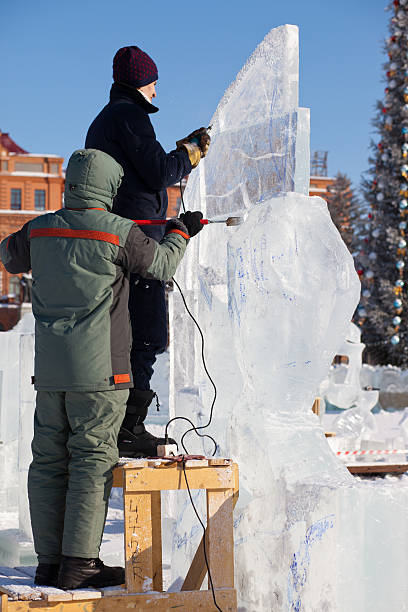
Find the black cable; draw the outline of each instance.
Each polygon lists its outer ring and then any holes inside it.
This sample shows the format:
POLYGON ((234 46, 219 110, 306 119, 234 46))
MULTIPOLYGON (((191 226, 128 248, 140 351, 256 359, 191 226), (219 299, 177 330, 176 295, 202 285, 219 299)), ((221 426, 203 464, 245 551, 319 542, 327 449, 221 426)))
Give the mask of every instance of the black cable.
POLYGON ((207 554, 206 545, 206 528, 200 517, 198 512, 193 501, 187 478, 185 467, 185 460, 183 456, 182 467, 187 489, 191 504, 198 520, 203 530, 203 547, 204 557, 207 569, 209 580, 210 585, 212 593, 214 604, 219 611, 222 612, 221 608, 218 605, 216 600, 214 587, 209 565, 207 554))
MULTIPOLYGON (((207 424, 202 426, 193 426, 182 435, 180 442, 187 455, 188 453, 184 444, 184 439, 187 434, 193 431, 202 438, 203 436, 197 431, 209 427, 212 421, 214 407, 217 396, 217 388, 209 372, 206 364, 204 351, 205 347, 205 340, 201 329, 197 321, 189 309, 182 291, 179 285, 173 276, 173 281, 178 289, 185 307, 189 315, 198 329, 201 339, 201 356, 204 369, 214 389, 214 395, 210 410, 210 416, 207 424)), ((180 419, 189 420, 184 417, 175 417, 170 419, 166 425, 165 432, 165 438, 168 439, 168 426, 174 421, 180 419)), ((214 456, 217 450, 218 446, 215 440, 209 436, 213 441, 215 446, 214 451, 212 454, 214 456)))
POLYGON ((182 179, 180 179, 179 188, 180 186, 181 201, 184 214, 186 211, 186 210, 184 202, 182 186, 182 179))
MULTIPOLYGON (((214 395, 210 410, 210 416, 207 424, 202 426, 195 426, 189 418, 185 417, 174 417, 167 422, 165 430, 165 443, 168 444, 168 428, 171 423, 177 420, 185 420, 190 423, 192 427, 183 434, 180 442, 186 454, 189 454, 184 444, 184 439, 187 434, 193 431, 201 438, 207 437, 213 441, 214 447, 213 457, 217 450, 218 446, 215 440, 210 435, 200 433, 199 430, 209 427, 212 421, 214 407, 217 396, 217 388, 207 368, 205 357, 205 340, 200 326, 188 307, 183 292, 173 276, 173 281, 180 293, 182 300, 187 312, 198 329, 201 339, 201 356, 204 369, 214 389, 214 395)), ((217 604, 213 582, 208 560, 206 546, 206 529, 193 501, 189 485, 185 468, 185 459, 183 456, 182 464, 183 472, 190 501, 196 516, 203 530, 203 552, 213 598, 214 604, 218 611, 222 612, 221 608, 217 604)), ((182 184, 180 179, 180 190, 182 207, 184 212, 186 212, 183 196, 182 184)))

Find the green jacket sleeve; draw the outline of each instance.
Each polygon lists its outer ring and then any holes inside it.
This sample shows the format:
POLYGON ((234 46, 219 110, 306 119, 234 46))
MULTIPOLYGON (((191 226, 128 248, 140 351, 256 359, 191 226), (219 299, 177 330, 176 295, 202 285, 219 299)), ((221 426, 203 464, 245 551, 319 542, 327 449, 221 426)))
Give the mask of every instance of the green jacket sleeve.
POLYGON ((125 269, 130 272, 139 274, 143 277, 166 281, 173 276, 184 254, 188 241, 189 237, 185 232, 175 229, 169 231, 163 238, 160 243, 146 236, 139 226, 134 224, 130 230, 118 263, 125 269))
POLYGON ((3 264, 8 272, 14 274, 28 272, 31 268, 30 247, 29 234, 30 222, 28 222, 18 231, 12 234, 3 240, 0 245, 0 257, 3 264))

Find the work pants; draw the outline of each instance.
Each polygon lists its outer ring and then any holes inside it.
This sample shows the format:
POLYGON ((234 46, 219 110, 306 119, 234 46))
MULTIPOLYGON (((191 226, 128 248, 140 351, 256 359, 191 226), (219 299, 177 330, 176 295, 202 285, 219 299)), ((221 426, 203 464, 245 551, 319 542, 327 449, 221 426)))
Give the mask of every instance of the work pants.
POLYGON ((162 353, 167 347, 167 317, 165 295, 165 284, 161 281, 145 279, 133 273, 130 279, 129 310, 132 332, 131 367, 135 389, 150 390, 150 380, 153 374, 153 365, 156 359, 156 355, 162 353))
POLYGON ((95 559, 99 554, 112 483, 112 469, 118 460, 117 437, 125 412, 129 390, 114 390, 102 392, 56 392, 38 391, 34 421, 34 436, 32 444, 33 460, 29 469, 28 486, 31 520, 35 549, 40 563, 60 563, 61 555, 95 559))

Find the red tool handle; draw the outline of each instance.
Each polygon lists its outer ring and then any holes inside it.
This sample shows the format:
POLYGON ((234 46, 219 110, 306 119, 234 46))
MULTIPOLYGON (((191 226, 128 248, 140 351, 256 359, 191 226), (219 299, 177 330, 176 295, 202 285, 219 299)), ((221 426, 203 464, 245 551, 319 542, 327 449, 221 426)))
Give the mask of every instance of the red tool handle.
MULTIPOLYGON (((167 223, 168 219, 153 219, 155 220, 148 219, 145 219, 141 220, 132 220, 139 225, 163 225, 167 223)), ((208 219, 201 219, 200 222, 202 225, 206 225, 209 223, 208 219)))

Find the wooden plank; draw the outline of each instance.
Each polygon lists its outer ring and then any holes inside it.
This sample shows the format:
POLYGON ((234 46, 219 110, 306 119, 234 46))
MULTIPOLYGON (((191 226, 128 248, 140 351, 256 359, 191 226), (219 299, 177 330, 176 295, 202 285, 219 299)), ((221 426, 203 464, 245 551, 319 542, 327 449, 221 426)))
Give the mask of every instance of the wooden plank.
MULTIPOLYGON (((179 490, 187 488, 185 482, 181 464, 173 464, 157 469, 152 468, 137 470, 125 470, 125 489, 128 491, 148 491, 171 490, 179 490)), ((233 464, 229 464, 231 465, 206 467, 186 467, 189 485, 190 489, 210 489, 214 490, 234 488, 234 471, 233 464)))
MULTIPOLYGON (((51 610, 55 612, 128 612, 132 610, 139 612, 168 612, 173 609, 179 612, 216 612, 211 591, 196 591, 190 592, 186 591, 175 593, 159 593, 129 594, 113 597, 104 597, 86 602, 73 600, 51 605, 47 602, 7 601, 8 609, 0 612, 29 612, 35 610, 51 610)), ((218 606, 225 612, 237 612, 237 604, 236 591, 231 589, 216 590, 216 598, 218 606)))
POLYGON ((208 540, 207 555, 214 588, 234 588, 234 566, 233 517, 233 490, 217 491, 207 490, 207 534, 208 540))
POLYGON ((58 589, 54 587, 37 586, 36 588, 41 594, 42 599, 48 602, 58 602, 71 601, 73 600, 73 596, 71 592, 58 589))
POLYGON ((350 464, 346 466, 351 474, 384 474, 388 473, 393 474, 400 474, 404 473, 408 471, 408 463, 400 464, 375 463, 371 464, 362 464, 350 464))
POLYGON ((148 492, 136 493, 125 490, 124 495, 124 534, 126 587, 129 592, 137 593, 142 592, 151 591, 153 587, 153 561, 152 542, 153 538, 152 529, 152 493, 148 492))
POLYGON ((111 587, 102 588, 101 590, 103 597, 109 597, 128 596, 131 594, 125 589, 121 586, 113 586, 111 587))
POLYGON ((91 588, 87 588, 83 589, 78 589, 70 591, 66 591, 72 595, 72 600, 88 600, 99 599, 102 597, 102 593, 100 590, 96 590, 91 588))
POLYGON ((34 589, 32 585, 13 584, 5 585, 1 584, 0 588, 3 593, 6 593, 10 600, 37 600, 41 599, 41 594, 39 590, 34 589))
POLYGON ((208 460, 208 465, 210 466, 214 466, 229 465, 233 462, 229 459, 221 458, 211 458, 209 459, 208 460))
POLYGON ((161 491, 155 491, 151 493, 152 515, 152 540, 153 574, 153 585, 152 590, 157 591, 163 591, 162 553, 162 541, 161 518, 161 491))

